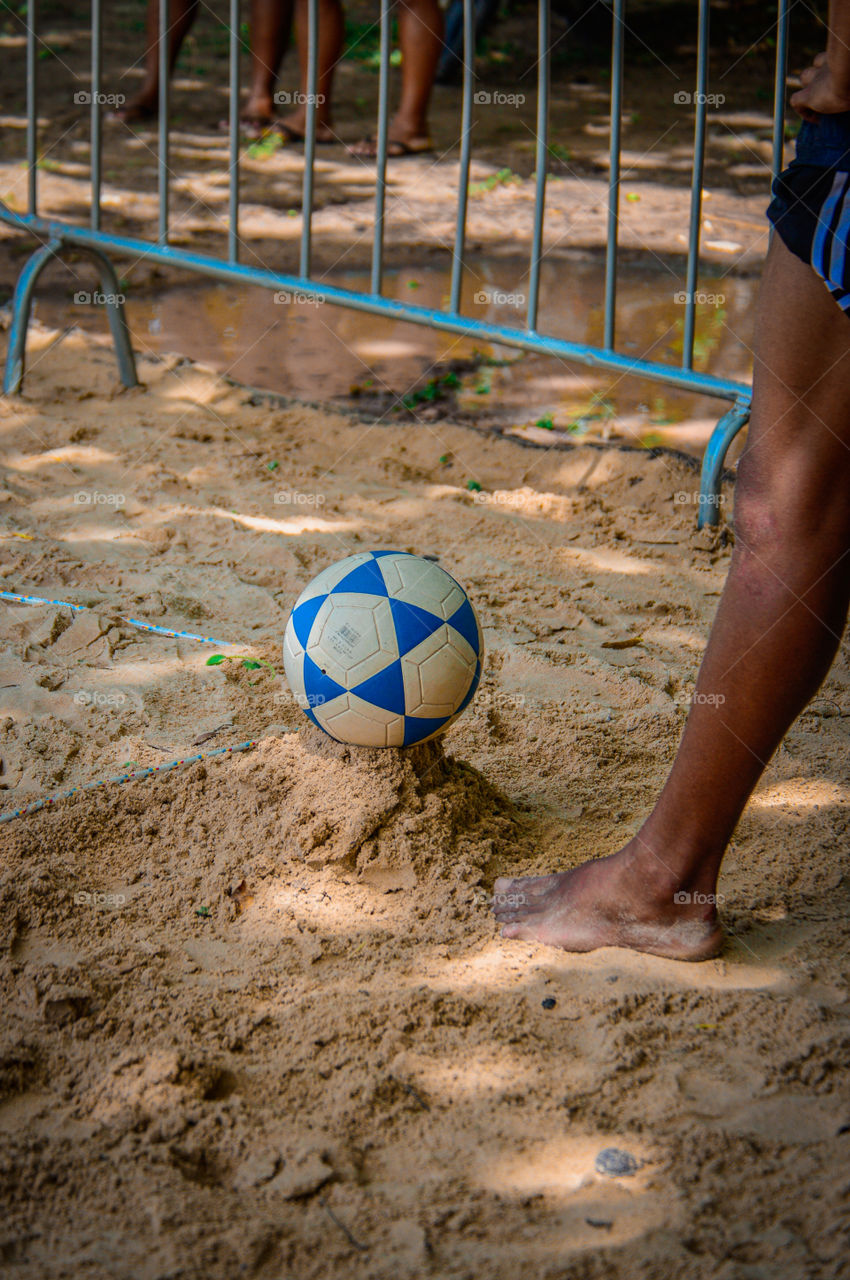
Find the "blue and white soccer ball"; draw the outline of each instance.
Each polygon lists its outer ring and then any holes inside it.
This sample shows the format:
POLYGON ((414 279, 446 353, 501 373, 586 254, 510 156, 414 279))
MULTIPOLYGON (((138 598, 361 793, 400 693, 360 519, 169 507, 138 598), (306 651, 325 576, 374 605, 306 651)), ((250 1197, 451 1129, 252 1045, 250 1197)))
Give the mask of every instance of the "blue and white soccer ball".
POLYGON ((399 551, 369 551, 347 557, 323 570, 300 595, 287 623, 283 647, 285 674, 300 706, 314 723, 339 742, 368 747, 401 747, 424 741, 451 724, 472 699, 480 679, 483 654, 482 632, 471 603, 461 586, 436 563, 399 551))

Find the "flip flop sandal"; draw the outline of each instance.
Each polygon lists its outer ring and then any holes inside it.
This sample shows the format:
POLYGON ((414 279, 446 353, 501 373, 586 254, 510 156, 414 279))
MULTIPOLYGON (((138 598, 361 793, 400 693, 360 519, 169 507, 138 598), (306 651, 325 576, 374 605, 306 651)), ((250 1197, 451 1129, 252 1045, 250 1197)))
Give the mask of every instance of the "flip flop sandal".
MULTIPOLYGON (((387 150, 387 158, 401 158, 430 153, 435 150, 433 142, 430 138, 423 138, 415 143, 407 143, 401 140, 393 139, 388 139, 387 150)), ((348 149, 352 154, 361 158, 377 158, 377 137, 372 135, 360 142, 352 145, 348 149)))
MULTIPOLYGON (((239 123, 241 135, 252 141, 258 140, 273 128, 275 124, 275 117, 256 115, 240 117, 239 123)), ((218 132, 229 133, 230 125, 229 120, 220 120, 216 127, 218 132)))
MULTIPOLYGON (((273 131, 278 133, 286 142, 294 144, 303 144, 306 137, 282 121, 276 120, 272 126, 273 131)), ((316 145, 321 146, 326 146, 335 145, 337 139, 333 138, 324 138, 316 136, 316 145)))

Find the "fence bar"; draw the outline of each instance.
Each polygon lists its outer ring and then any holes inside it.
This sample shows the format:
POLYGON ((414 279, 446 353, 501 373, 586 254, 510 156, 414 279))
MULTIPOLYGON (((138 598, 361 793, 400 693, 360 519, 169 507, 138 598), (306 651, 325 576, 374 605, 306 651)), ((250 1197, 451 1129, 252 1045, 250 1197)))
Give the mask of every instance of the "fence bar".
POLYGON ((240 111, 240 7, 239 0, 230 0, 229 72, 230 94, 229 133, 229 200, 228 223, 228 257, 230 262, 237 263, 239 255, 239 153, 240 131, 239 121, 240 111))
POLYGON ((464 55, 462 89, 462 126, 458 184, 458 201, 450 294, 450 309, 457 313, 460 309, 463 276, 471 148, 472 110, 475 54, 475 23, 474 0, 464 0, 463 14, 464 34, 464 55))
POLYGON ((701 473, 700 498, 698 520, 698 528, 713 527, 719 523, 720 511, 721 487, 725 457, 729 447, 738 433, 748 421, 750 410, 749 397, 744 397, 723 415, 715 427, 704 452, 701 473))
POLYGON ((92 248, 118 255, 166 264, 217 279, 279 290, 306 292, 330 304, 389 318, 396 322, 411 322, 445 332, 556 356, 565 360, 647 379, 691 392, 732 400, 749 399, 751 393, 748 385, 669 365, 637 360, 589 346, 424 307, 273 272, 133 238, 92 231, 83 227, 15 213, 0 202, 0 220, 21 231, 59 238, 66 244, 92 248))
POLYGON ((101 189, 102 181, 101 164, 102 152, 101 79, 102 17, 101 0, 92 0, 91 17, 91 111, 90 134, 90 156, 92 193, 90 223, 93 230, 99 230, 101 223, 101 189))
POLYGON ((381 0, 380 55, 378 118, 374 227, 371 273, 371 292, 377 295, 381 293, 383 277, 384 224, 386 203, 386 167, 388 138, 389 80, 392 0, 381 0))
POLYGON ((614 348, 615 338, 617 267, 618 251, 620 179, 622 95, 624 57, 624 0, 615 0, 613 11, 610 117, 610 144, 607 239, 604 314, 604 347, 610 350, 614 348))
POLYGON ((170 88, 170 66, 169 47, 170 43, 169 0, 159 0, 158 74, 159 78, 158 155, 158 237, 160 244, 167 244, 169 231, 169 156, 168 123, 170 88))
POLYGON ((312 224, 314 193, 314 174, 316 139, 317 88, 318 74, 318 0, 308 0, 308 47, 307 92, 304 149, 304 169, 302 191, 302 227, 300 261, 300 275, 307 278, 311 271, 312 243, 312 224))
POLYGON ((773 133, 773 152, 772 159, 773 177, 777 176, 783 167, 784 149, 785 103, 788 54, 788 36, 790 9, 789 0, 779 0, 777 20, 776 60, 773 133))
POLYGON ((27 10, 26 65, 27 89, 27 132, 26 141, 28 176, 28 211, 31 216, 37 216, 37 117, 36 70, 37 66, 36 43, 37 0, 29 0, 27 10))
POLYGON ((683 341, 683 368, 693 369, 696 306, 695 297, 698 281, 702 194, 704 166, 706 122, 706 105, 709 47, 709 0, 699 0, 699 25, 694 147, 686 290, 686 304, 683 341))
POLYGON ((527 329, 536 331, 538 315, 540 264, 542 256, 542 241, 548 155, 549 73, 550 59, 550 0, 539 0, 538 37, 538 75, 536 139, 536 184, 532 249, 529 282, 529 295, 527 313, 527 329))

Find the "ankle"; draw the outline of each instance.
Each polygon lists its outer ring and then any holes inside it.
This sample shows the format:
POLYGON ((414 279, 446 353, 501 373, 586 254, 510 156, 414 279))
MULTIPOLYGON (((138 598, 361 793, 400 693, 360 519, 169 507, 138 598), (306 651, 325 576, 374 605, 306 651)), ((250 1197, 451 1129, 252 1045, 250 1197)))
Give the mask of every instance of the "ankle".
POLYGON ((262 116, 270 116, 274 114, 274 103, 272 98, 267 95, 254 95, 252 94, 245 103, 242 114, 247 117, 262 116))
POLYGON ((410 117, 398 111, 389 124, 389 135, 393 137, 416 138, 428 136, 428 128, 427 121, 420 117, 410 117))
POLYGON ((626 847, 631 872, 640 882, 646 895, 659 902, 685 902, 685 894, 689 900, 715 895, 716 881, 722 855, 700 843, 661 838, 644 827, 626 847))

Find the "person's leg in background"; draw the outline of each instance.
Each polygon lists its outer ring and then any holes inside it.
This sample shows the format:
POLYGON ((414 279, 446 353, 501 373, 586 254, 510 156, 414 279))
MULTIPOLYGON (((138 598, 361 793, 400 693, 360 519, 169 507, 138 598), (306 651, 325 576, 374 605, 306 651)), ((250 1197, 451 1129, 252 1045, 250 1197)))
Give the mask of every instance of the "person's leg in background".
MULTIPOLYGON (((344 18, 341 0, 318 0, 318 70, 317 75, 316 136, 318 142, 333 142, 338 140, 332 128, 332 97, 334 72, 342 52, 344 33, 344 18)), ((300 72, 300 100, 296 100, 294 109, 281 120, 279 127, 282 133, 295 142, 303 139, 306 129, 308 82, 308 0, 295 0, 295 20, 300 72)))
POLYGON ((576 951, 617 944, 684 959, 700 959, 715 954, 723 939, 712 898, 725 849, 756 783, 787 730, 825 678, 843 635, 850 594, 850 323, 813 270, 773 236, 759 300, 752 420, 735 487, 735 545, 730 571, 699 674, 696 693, 676 759, 659 800, 635 838, 620 853, 551 876, 496 881, 494 907, 506 938, 532 939, 576 951))
MULTIPOLYGON (((279 69, 289 41, 292 22, 292 0, 250 0, 251 80, 248 101, 239 116, 248 134, 258 134, 270 125, 274 116, 274 93, 279 69)), ((126 123, 153 119, 157 116, 159 91, 159 0, 149 0, 146 16, 145 78, 139 93, 114 114, 126 123)), ((199 5, 198 0, 172 0, 169 12, 169 69, 173 71, 183 43, 195 20, 199 5)))
POLYGON ((280 67, 287 49, 291 33, 293 10, 292 0, 251 0, 250 15, 251 76, 248 99, 241 115, 244 122, 257 128, 270 125, 275 114, 275 93, 280 67))
MULTIPOLYGON (((438 63, 443 49, 444 17, 438 0, 400 0, 397 8, 401 54, 401 96, 398 108, 388 125, 388 154, 393 157, 433 150, 428 123, 428 111, 438 63)), ((376 138, 372 136, 350 147, 353 153, 365 157, 374 157, 377 150, 376 138)))
POLYGON ((443 47, 444 16, 438 0, 400 0, 398 9, 399 39, 402 55, 401 100, 389 128, 389 140, 408 151, 432 150, 428 121, 428 111, 438 63, 443 47))
MULTIPOLYGON (((146 13, 146 44, 144 56, 144 80, 138 93, 113 114, 128 124, 153 118, 157 115, 159 87, 159 0, 149 0, 146 13)), ((173 71, 182 45, 196 18, 198 9, 198 0, 172 0, 169 12, 169 70, 173 71)))

